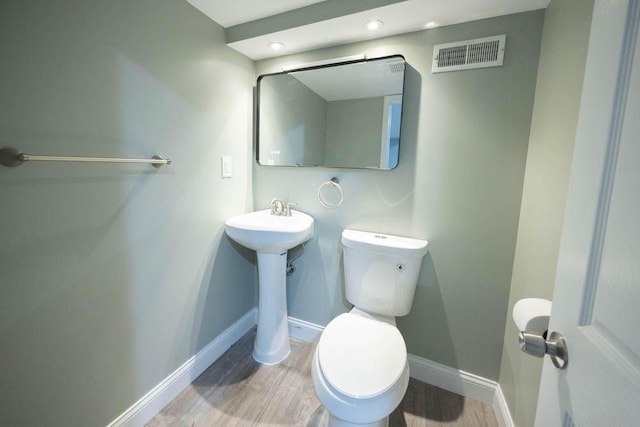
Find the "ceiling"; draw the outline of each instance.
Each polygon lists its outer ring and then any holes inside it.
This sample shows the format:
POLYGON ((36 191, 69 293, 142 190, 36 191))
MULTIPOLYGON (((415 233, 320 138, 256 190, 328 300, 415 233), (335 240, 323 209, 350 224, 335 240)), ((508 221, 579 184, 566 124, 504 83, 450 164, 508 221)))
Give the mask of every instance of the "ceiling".
POLYGON ((296 72, 284 75, 293 77, 327 101, 352 100, 356 99, 382 97, 391 94, 402 94, 404 78, 404 60, 398 56, 385 59, 363 62, 359 62, 339 67, 332 67, 296 72))
POLYGON ((252 59, 257 60, 320 48, 400 34, 424 29, 427 22, 434 21, 443 26, 497 16, 546 8, 550 0, 267 0, 186 0, 224 28, 228 45, 252 59), (379 20, 384 23, 378 30, 369 31, 364 24, 371 20, 379 20), (268 46, 272 42, 284 43, 283 49, 276 51, 268 46))
POLYGON ((325 0, 238 0, 231 1, 224 0, 186 0, 213 20, 225 28, 236 25, 275 15, 284 12, 325 1, 325 0))

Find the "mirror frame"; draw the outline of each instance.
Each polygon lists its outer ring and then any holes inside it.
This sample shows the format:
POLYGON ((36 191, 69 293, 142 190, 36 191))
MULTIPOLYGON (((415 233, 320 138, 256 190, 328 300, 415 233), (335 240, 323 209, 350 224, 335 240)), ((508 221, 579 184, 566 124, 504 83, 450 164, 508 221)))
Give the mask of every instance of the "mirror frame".
POLYGON ((257 165, 267 167, 318 168, 341 169, 372 170, 389 171, 397 168, 400 162, 400 147, 402 139, 402 123, 405 113, 405 99, 404 95, 406 88, 406 59, 401 53, 379 57, 351 59, 344 60, 336 59, 334 63, 330 60, 307 64, 301 64, 300 67, 283 69, 283 71, 263 74, 258 76, 256 84, 255 104, 254 113, 254 138, 255 160, 257 165), (271 76, 284 75, 302 71, 308 71, 360 63, 374 62, 375 61, 392 59, 393 58, 398 58, 404 61, 401 110, 400 115, 400 126, 398 140, 398 152, 397 161, 394 166, 389 168, 371 167, 338 166, 326 165, 269 165, 260 163, 260 84, 263 78, 271 76))

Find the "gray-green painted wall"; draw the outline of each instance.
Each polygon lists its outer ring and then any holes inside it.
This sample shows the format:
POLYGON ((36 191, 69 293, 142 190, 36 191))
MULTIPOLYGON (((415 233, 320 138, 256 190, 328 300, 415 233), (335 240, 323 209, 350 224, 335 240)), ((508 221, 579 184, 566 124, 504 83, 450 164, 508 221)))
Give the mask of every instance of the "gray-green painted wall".
POLYGON ((340 166, 347 166, 359 168, 374 167, 379 167, 381 154, 381 141, 384 105, 384 97, 377 97, 346 100, 332 101, 326 103, 327 127, 325 165, 340 166))
POLYGON ((286 74, 264 75, 259 79, 258 94, 259 101, 258 116, 258 160, 261 165, 284 166, 303 166, 330 165, 337 167, 342 165, 357 168, 378 167, 380 163, 382 120, 384 105, 384 97, 328 101, 316 93, 296 78, 286 74))
POLYGON ((261 164, 288 165, 324 165, 326 132, 326 100, 295 78, 287 74, 280 74, 263 78, 260 83, 259 150, 259 159, 261 164))
POLYGON ((522 298, 531 297, 552 298, 563 218, 569 178, 590 28, 593 0, 553 0, 545 12, 538 76, 523 191, 523 196, 511 286, 500 375, 500 385, 515 423, 519 427, 533 426, 534 422, 542 364, 542 360, 528 356, 520 351, 517 341, 518 332, 510 314, 514 303, 522 298))
POLYGON ((251 210, 251 146, 252 92, 255 76, 253 62, 224 46, 223 30, 184 1, 166 0, 107 1, 87 0, 32 1, 6 0, 0 2, 0 146, 11 145, 30 154, 147 157, 157 153, 172 158, 173 165, 157 170, 150 166, 34 163, 14 169, 0 168, 0 426, 105 426, 255 305, 255 265, 251 253, 242 258, 223 235, 223 221, 231 215, 251 210), (220 155, 233 155, 234 177, 220 180, 220 155))
POLYGON ((266 208, 269 199, 277 196, 298 203, 298 208, 313 215, 316 220, 316 235, 296 264, 296 271, 288 280, 289 315, 319 324, 325 324, 349 307, 344 299, 340 237, 341 230, 348 227, 424 238, 430 241, 429 255, 424 259, 412 312, 397 321, 411 353, 494 380, 498 379, 514 254, 544 12, 536 11, 446 27, 258 62, 257 74, 278 71, 281 64, 301 63, 363 53, 369 56, 404 55, 408 64, 404 96, 403 123, 399 166, 391 171, 380 171, 314 168, 285 168, 253 166, 254 201, 257 208, 266 208), (434 44, 494 35, 507 33, 507 50, 503 67, 437 74, 431 74, 432 48, 434 44), (316 189, 333 176, 338 176, 345 193, 345 203, 332 211, 322 208, 316 198, 316 189))

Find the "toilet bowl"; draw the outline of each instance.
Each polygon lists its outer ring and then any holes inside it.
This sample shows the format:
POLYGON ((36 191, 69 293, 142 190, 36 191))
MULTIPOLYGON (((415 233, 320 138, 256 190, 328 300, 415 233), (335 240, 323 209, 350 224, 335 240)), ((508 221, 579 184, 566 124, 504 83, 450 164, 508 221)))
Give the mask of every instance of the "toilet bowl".
POLYGON ((337 316, 325 328, 315 350, 311 369, 314 388, 318 398, 330 415, 329 427, 363 426, 378 427, 388 426, 388 416, 400 403, 407 389, 409 378, 406 347, 403 337, 396 327, 395 316, 408 314, 412 303, 422 258, 427 252, 427 242, 423 240, 351 230, 344 230, 342 237, 344 248, 345 286, 347 299, 355 306, 350 312, 337 316))
POLYGON ((325 329, 315 350, 312 365, 312 375, 314 387, 317 396, 331 417, 329 425, 333 427, 357 425, 362 426, 388 426, 388 416, 400 403, 407 389, 409 378, 409 370, 405 343, 399 331, 390 321, 378 319, 355 308, 350 312, 336 317, 325 329))

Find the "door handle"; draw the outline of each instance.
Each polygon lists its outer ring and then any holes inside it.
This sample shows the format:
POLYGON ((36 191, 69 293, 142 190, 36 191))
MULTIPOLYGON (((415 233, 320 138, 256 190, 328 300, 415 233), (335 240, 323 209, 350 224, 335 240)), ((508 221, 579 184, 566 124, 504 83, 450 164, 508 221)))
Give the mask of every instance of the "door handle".
POLYGON ((525 331, 521 331, 519 335, 519 343, 521 351, 536 357, 542 358, 545 354, 549 354, 555 367, 561 369, 565 369, 568 362, 568 351, 565 338, 560 333, 556 332, 552 332, 547 339, 537 333, 525 331))

